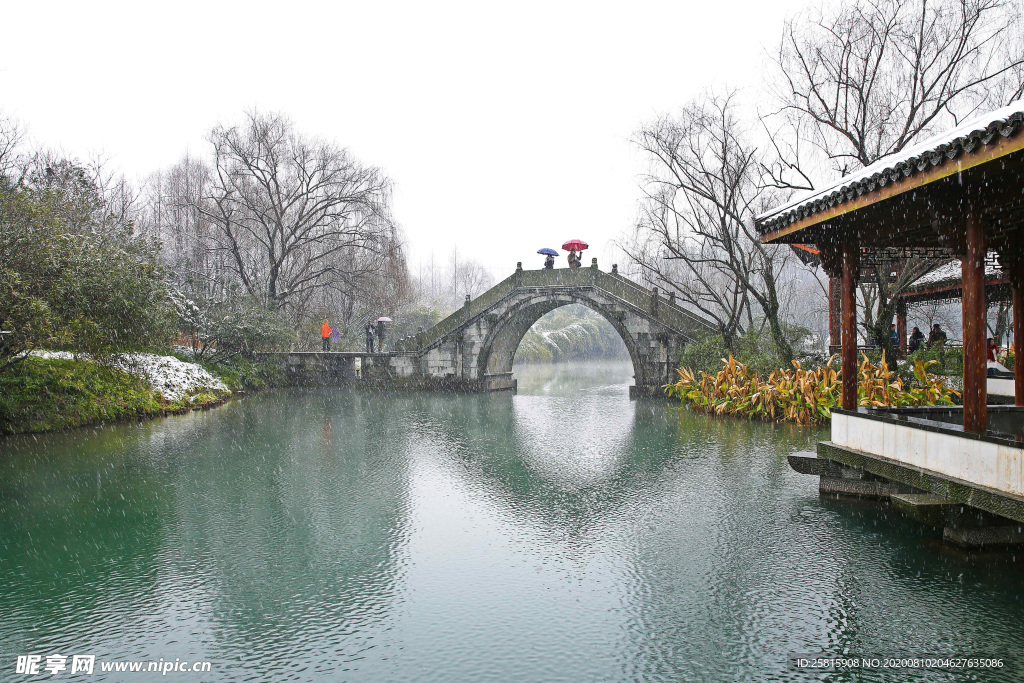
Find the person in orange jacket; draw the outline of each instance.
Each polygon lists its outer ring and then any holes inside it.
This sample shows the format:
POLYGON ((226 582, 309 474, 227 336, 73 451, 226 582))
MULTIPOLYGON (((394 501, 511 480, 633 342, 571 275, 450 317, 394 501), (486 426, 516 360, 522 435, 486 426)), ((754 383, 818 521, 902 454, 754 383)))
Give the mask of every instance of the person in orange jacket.
POLYGON ((330 352, 330 336, 333 330, 325 318, 321 327, 322 343, 322 351, 326 352, 330 352))

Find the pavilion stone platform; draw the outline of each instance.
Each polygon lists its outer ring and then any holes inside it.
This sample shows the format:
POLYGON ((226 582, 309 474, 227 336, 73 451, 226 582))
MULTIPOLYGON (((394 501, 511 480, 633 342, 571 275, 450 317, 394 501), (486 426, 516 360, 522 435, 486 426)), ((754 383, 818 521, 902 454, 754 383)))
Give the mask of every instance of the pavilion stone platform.
POLYGON ((795 471, 820 476, 819 490, 822 495, 853 496, 891 500, 894 506, 927 525, 943 527, 945 540, 967 547, 1024 543, 1024 408, 1009 406, 989 406, 989 429, 982 433, 965 432, 962 427, 962 408, 952 407, 858 409, 854 411, 834 410, 830 440, 818 443, 817 454, 795 454, 788 459, 795 471))
MULTIPOLYGON (((882 498, 926 524, 942 527, 944 540, 970 547, 1024 543, 1024 270, 1024 99, 977 117, 755 218, 763 243, 812 245, 830 279, 832 342, 841 341, 842 375, 842 407, 832 412, 831 438, 818 444, 816 454, 794 454, 788 459, 795 471, 818 476, 821 495, 882 498), (959 278, 913 290, 896 303, 898 319, 916 299, 959 298, 962 304, 964 369, 961 406, 923 408, 857 407, 858 283, 879 283, 914 262, 953 265, 959 260, 959 278), (988 375, 986 349, 988 304, 999 297, 1012 303, 1012 330, 1016 352, 1013 372, 988 375)), ((901 337, 906 321, 897 320, 901 337)))
POLYGON ((1015 377, 1012 372, 1006 373, 998 372, 986 378, 986 387, 989 404, 1014 404, 1015 384, 1015 377))

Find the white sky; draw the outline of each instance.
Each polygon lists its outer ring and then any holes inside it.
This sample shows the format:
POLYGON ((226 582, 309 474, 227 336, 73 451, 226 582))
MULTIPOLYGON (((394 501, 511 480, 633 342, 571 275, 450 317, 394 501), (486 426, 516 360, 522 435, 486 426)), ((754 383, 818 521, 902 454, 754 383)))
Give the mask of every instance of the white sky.
POLYGON ((636 212, 641 161, 627 140, 639 125, 684 104, 709 87, 742 86, 752 99, 785 17, 811 0, 599 3, 303 2, 136 2, 8 2, 0 14, 5 24, 0 43, 0 110, 26 124, 32 141, 84 158, 100 153, 132 179, 176 162, 185 152, 205 153, 205 133, 217 122, 235 122, 252 107, 286 112, 304 132, 335 140, 366 163, 381 166, 396 183, 395 211, 409 242, 413 271, 420 260, 444 263, 455 244, 461 256, 480 260, 499 280, 511 273, 519 259, 529 268, 541 265, 535 250, 577 237, 589 242, 602 269, 610 268, 612 241, 628 230, 636 212))

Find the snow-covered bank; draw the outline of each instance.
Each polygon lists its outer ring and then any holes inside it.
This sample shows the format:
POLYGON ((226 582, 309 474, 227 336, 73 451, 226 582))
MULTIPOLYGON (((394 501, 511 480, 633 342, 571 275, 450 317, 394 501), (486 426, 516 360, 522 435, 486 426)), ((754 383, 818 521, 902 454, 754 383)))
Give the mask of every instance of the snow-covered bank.
POLYGON ((191 394, 212 392, 228 394, 229 390, 222 380, 213 376, 198 364, 185 362, 174 357, 140 353, 123 356, 117 363, 118 367, 132 374, 146 378, 154 389, 162 394, 168 402, 178 401, 191 394))
MULTIPOLYGON (((114 361, 113 365, 126 372, 144 379, 168 402, 178 402, 194 394, 213 393, 224 395, 231 393, 223 381, 212 375, 198 364, 185 362, 174 357, 143 353, 123 355, 114 361)), ((76 356, 69 352, 51 351, 33 351, 30 355, 41 358, 72 359, 76 356)))
POLYGON ((256 391, 286 385, 286 377, 276 364, 256 362, 241 358, 225 363, 203 366, 176 357, 145 353, 132 353, 98 362, 86 355, 72 352, 42 350, 28 354, 22 362, 11 364, 0 376, 0 435, 45 432, 159 417, 209 408, 223 404, 237 392, 256 391))

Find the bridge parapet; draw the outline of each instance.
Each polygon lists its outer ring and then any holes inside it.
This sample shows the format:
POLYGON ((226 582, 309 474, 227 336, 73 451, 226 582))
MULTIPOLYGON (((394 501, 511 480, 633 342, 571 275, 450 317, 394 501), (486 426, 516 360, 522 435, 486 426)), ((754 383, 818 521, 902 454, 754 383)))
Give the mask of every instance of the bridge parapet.
POLYGON ((399 341, 399 350, 413 352, 428 348, 465 325, 520 289, 539 288, 569 288, 592 287, 602 290, 635 308, 659 320, 662 324, 691 339, 714 330, 711 324, 698 315, 658 295, 656 291, 647 289, 620 275, 604 273, 594 266, 588 268, 520 270, 469 302, 422 334, 399 341))
POLYGON ((454 332, 470 320, 483 313, 517 289, 516 278, 519 272, 507 278, 457 310, 433 327, 414 337, 399 340, 399 350, 406 351, 415 351, 428 347, 440 339, 454 332))

